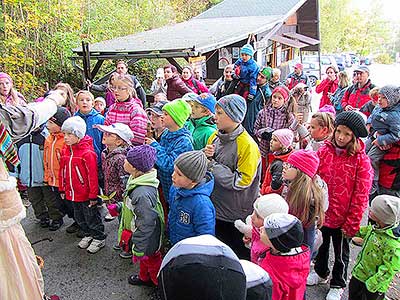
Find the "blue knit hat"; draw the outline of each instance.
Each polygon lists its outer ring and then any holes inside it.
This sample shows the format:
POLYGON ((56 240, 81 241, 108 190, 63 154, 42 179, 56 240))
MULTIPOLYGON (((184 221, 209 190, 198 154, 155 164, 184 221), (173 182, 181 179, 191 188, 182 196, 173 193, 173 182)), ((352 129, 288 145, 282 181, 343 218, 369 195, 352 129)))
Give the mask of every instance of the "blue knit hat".
POLYGON ((246 44, 241 48, 240 53, 241 54, 246 54, 252 56, 253 56, 254 52, 254 48, 249 44, 246 44))
POLYGON ((215 114, 215 109, 216 101, 215 97, 211 94, 207 93, 203 93, 199 95, 198 95, 194 101, 205 107, 213 114, 215 114))
POLYGON ((232 94, 221 97, 217 103, 232 120, 237 123, 241 123, 244 119, 246 112, 247 108, 246 101, 242 96, 235 94, 232 94))

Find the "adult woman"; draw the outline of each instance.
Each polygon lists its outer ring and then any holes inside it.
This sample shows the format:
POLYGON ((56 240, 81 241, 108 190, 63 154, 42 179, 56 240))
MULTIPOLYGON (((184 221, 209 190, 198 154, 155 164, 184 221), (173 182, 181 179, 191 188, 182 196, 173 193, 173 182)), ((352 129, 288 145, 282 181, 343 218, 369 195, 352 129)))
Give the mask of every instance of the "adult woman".
POLYGON ((6 73, 2 72, 0 72, 0 100, 1 104, 8 105, 26 105, 26 102, 24 97, 18 92, 13 88, 13 81, 11 77, 6 73))
POLYGON ((329 97, 328 93, 334 93, 336 90, 338 86, 338 82, 337 75, 338 72, 335 66, 331 65, 331 66, 327 67, 326 72, 327 77, 323 80, 321 82, 316 88, 316 92, 319 93, 323 92, 321 93, 323 94, 321 98, 319 108, 323 107, 325 105, 332 105, 331 101, 329 97))
POLYGON ((282 85, 284 84, 280 81, 281 71, 281 70, 277 68, 273 68, 272 74, 272 78, 271 79, 268 83, 271 91, 277 87, 282 85))
POLYGON ((233 79, 232 74, 233 76, 233 65, 227 65, 224 69, 223 75, 217 84, 216 92, 215 95, 217 100, 226 95, 233 94, 235 89, 238 82, 238 80, 233 79))
POLYGON ((73 89, 71 87, 68 83, 59 82, 59 83, 55 85, 54 90, 58 90, 65 100, 65 104, 64 107, 66 107, 72 115, 77 111, 77 106, 75 100, 73 89))
POLYGON ((179 75, 175 66, 174 66, 170 64, 165 66, 164 67, 164 74, 167 84, 167 99, 170 101, 180 98, 187 93, 189 93, 193 91, 188 87, 186 85, 182 80, 179 75))
POLYGON ((193 73, 193 69, 189 66, 187 66, 182 69, 182 80, 186 85, 189 88, 195 93, 198 94, 205 93, 209 93, 209 91, 207 87, 202 83, 198 80, 194 78, 193 73))
POLYGON ((328 96, 331 102, 335 109, 336 113, 337 114, 341 112, 342 112, 343 108, 342 107, 342 99, 347 88, 348 88, 349 84, 349 78, 346 71, 340 71, 338 75, 338 87, 334 93, 328 93, 328 96))

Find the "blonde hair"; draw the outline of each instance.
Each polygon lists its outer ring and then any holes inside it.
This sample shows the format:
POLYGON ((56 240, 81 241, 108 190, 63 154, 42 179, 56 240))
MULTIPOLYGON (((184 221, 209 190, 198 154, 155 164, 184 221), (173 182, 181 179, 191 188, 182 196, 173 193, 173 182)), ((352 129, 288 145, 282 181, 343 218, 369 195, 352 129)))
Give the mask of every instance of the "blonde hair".
POLYGON ((317 177, 312 178, 298 169, 297 174, 294 180, 290 182, 288 194, 286 200, 289 206, 289 212, 298 218, 302 223, 304 227, 314 226, 313 225, 317 219, 319 228, 324 222, 324 212, 323 207, 324 195, 322 187, 317 182, 317 177))
POLYGON ((378 87, 374 87, 374 88, 370 90, 369 95, 372 99, 373 99, 378 96, 379 92, 380 89, 378 87))
POLYGON ((67 97, 66 101, 65 106, 70 112, 72 114, 76 112, 77 108, 73 90, 69 84, 67 83, 59 82, 59 83, 55 85, 54 89, 57 90, 62 90, 66 93, 67 97))
POLYGON ((341 71, 340 73, 339 71, 338 78, 338 86, 342 88, 347 87, 349 85, 350 81, 348 75, 346 71, 341 71))
POLYGON ((117 74, 113 77, 114 83, 118 81, 120 81, 121 82, 128 87, 128 91, 131 98, 137 98, 137 94, 135 88, 134 83, 132 79, 129 75, 125 75, 117 74))
POLYGON ((81 90, 77 92, 75 96, 76 102, 78 102, 78 99, 80 95, 85 95, 89 96, 89 97, 92 101, 93 103, 94 101, 94 96, 90 91, 86 90, 81 90))
POLYGON ((331 113, 323 112, 318 112, 314 114, 313 114, 311 118, 316 120, 319 123, 317 124, 323 128, 327 127, 329 135, 331 135, 333 132, 335 128, 334 125, 334 118, 332 114, 331 113))
POLYGON ((272 72, 273 76, 280 74, 279 75, 280 78, 281 74, 281 70, 277 68, 273 68, 272 72))

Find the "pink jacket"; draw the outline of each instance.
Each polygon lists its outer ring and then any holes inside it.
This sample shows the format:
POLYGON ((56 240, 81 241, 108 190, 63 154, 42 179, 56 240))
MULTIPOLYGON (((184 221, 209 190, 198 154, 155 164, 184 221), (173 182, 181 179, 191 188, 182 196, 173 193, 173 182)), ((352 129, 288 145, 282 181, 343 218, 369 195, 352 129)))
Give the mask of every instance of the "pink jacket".
POLYGON ((273 283, 272 300, 303 300, 306 287, 306 282, 310 267, 310 252, 307 246, 301 246, 303 252, 293 255, 272 254, 271 251, 267 251, 265 258, 262 261, 260 266, 266 271, 267 271, 273 283))
POLYGON ((260 265, 261 262, 260 255, 266 252, 269 248, 269 246, 265 245, 260 239, 260 234, 259 229, 253 226, 252 230, 252 234, 251 253, 251 262, 256 263, 254 264, 260 265))
POLYGON ((328 186, 329 202, 329 207, 325 214, 325 221, 324 226, 331 228, 341 228, 348 236, 352 236, 358 231, 362 216, 368 204, 368 197, 372 182, 373 170, 371 166, 369 157, 365 153, 365 147, 361 140, 359 140, 362 147, 354 156, 348 156, 346 152, 337 154, 335 146, 329 141, 325 141, 325 145, 318 149, 317 153, 320 159, 320 163, 318 173, 328 186))

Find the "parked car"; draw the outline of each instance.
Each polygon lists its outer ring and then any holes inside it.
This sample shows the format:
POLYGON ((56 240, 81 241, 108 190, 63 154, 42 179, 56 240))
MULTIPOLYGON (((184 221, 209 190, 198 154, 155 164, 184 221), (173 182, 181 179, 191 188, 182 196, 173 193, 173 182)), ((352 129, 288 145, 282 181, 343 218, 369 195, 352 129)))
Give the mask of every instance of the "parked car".
POLYGON ((351 67, 353 63, 352 64, 352 59, 350 55, 348 54, 342 54, 343 59, 344 57, 345 63, 345 65, 348 69, 349 68, 351 67))
POLYGON ((346 64, 345 60, 342 55, 335 55, 334 57, 336 61, 338 68, 339 71, 344 71, 345 69, 346 64))
MULTIPOLYGON (((326 73, 327 66, 328 67, 332 65, 338 69, 338 67, 337 63, 335 59, 332 55, 322 55, 320 56, 321 72, 321 76, 324 76, 326 73)), ((304 62, 311 63, 316 63, 314 64, 318 65, 318 55, 306 55, 304 56, 303 57, 303 64, 304 62)))
POLYGON ((352 53, 349 54, 351 58, 352 64, 357 65, 361 64, 360 63, 360 60, 358 56, 356 54, 352 53))

